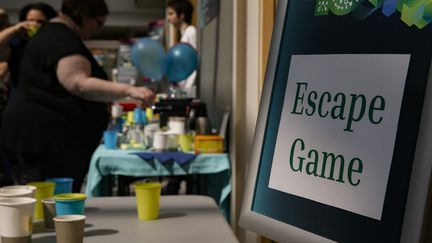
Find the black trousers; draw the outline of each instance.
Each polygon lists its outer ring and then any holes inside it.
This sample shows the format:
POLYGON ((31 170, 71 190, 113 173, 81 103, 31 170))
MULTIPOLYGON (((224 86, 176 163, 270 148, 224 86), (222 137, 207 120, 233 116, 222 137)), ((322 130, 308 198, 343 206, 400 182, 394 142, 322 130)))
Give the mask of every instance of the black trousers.
POLYGON ((81 188, 84 179, 88 171, 91 158, 95 148, 81 148, 79 149, 71 149, 61 152, 35 152, 17 153, 19 163, 14 166, 15 174, 18 174, 18 180, 20 184, 35 181, 44 181, 49 178, 58 177, 69 177, 74 179, 72 192, 79 192, 81 188))

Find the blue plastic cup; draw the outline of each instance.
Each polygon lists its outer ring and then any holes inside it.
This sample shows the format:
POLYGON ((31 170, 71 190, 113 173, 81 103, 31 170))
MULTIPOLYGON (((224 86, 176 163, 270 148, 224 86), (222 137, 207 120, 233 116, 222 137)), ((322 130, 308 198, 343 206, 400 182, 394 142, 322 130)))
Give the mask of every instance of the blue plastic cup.
POLYGON ((86 198, 86 194, 76 193, 65 193, 67 194, 63 194, 55 195, 54 197, 57 216, 66 215, 84 215, 84 207, 86 198))
POLYGON ((105 133, 103 134, 104 138, 104 142, 105 148, 110 149, 116 149, 117 147, 117 134, 116 130, 108 130, 103 132, 105 133))
POLYGON ((60 194, 71 193, 74 179, 73 178, 69 178, 66 177, 62 178, 50 178, 45 181, 56 183, 55 184, 55 188, 54 195, 60 194))
POLYGON ((134 121, 135 123, 144 125, 147 124, 146 116, 144 112, 141 108, 135 108, 134 111, 134 121))

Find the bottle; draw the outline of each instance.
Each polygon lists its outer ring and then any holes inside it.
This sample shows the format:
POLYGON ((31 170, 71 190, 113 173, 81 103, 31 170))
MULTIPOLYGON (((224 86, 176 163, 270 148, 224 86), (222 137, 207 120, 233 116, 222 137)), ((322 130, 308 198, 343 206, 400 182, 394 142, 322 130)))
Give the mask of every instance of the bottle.
POLYGON ((135 144, 144 144, 144 133, 142 127, 139 123, 135 123, 133 127, 132 133, 133 141, 132 143, 135 144))
POLYGON ((127 121, 124 125, 123 128, 123 135, 122 144, 130 144, 132 139, 133 139, 132 132, 132 128, 130 122, 127 121))
POLYGON ((143 110, 140 108, 135 108, 134 112, 133 113, 133 124, 132 129, 133 131, 131 135, 133 140, 132 145, 143 145, 144 143, 145 138, 144 137, 144 133, 143 129, 145 122, 146 124, 146 119, 143 110))

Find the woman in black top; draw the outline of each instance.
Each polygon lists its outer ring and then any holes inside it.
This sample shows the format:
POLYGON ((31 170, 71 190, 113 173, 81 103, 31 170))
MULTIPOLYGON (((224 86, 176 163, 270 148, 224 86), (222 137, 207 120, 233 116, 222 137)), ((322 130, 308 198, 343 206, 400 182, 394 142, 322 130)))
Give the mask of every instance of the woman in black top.
MULTIPOLYGON (((19 77, 21 61, 24 50, 27 43, 32 34, 39 28, 41 23, 58 16, 57 12, 49 5, 45 3, 29 3, 20 9, 19 16, 19 22, 14 25, 9 25, 0 31, 0 61, 7 61, 7 66, 9 73, 8 77, 2 84, 6 89, 2 100, 5 104, 10 97, 15 93, 19 77)), ((12 153, 8 152, 4 148, 0 146, 0 154, 2 171, 1 171, 3 180, 0 181, 0 185, 8 185, 13 183, 12 164, 17 164, 18 162, 16 156, 12 153)), ((0 124, 1 122, 1 113, 3 109, 3 102, 0 107, 0 124)))
POLYGON ((86 174, 91 156, 99 143, 102 133, 108 122, 108 115, 105 103, 127 97, 148 101, 152 99, 155 93, 145 87, 137 87, 106 81, 107 76, 84 45, 82 40, 86 39, 98 32, 105 22, 108 11, 107 6, 104 0, 63 0, 60 16, 43 25, 38 32, 28 43, 22 59, 20 80, 17 93, 6 107, 4 113, 3 125, 0 137, 0 141, 9 149, 17 153, 28 168, 28 180, 43 180, 50 177, 71 177, 75 178, 73 190, 78 192, 86 174))

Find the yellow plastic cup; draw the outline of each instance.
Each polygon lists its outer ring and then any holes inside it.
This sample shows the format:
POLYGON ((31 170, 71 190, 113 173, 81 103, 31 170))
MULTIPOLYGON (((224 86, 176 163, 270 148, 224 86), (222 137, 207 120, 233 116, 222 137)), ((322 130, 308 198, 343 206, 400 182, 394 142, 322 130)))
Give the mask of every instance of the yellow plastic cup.
POLYGON ((27 33, 28 37, 31 37, 35 35, 38 31, 40 27, 38 26, 29 26, 31 27, 27 28, 27 33))
POLYGON ((137 204, 138 218, 141 220, 153 220, 158 218, 159 214, 159 209, 161 190, 161 183, 135 183, 135 189, 137 204))
POLYGON ((193 137, 192 139, 192 134, 179 134, 178 137, 178 141, 181 151, 186 152, 192 151, 192 143, 193 137))
POLYGON ((34 218, 37 219, 42 219, 44 218, 43 209, 42 199, 51 198, 52 198, 54 194, 55 184, 54 182, 31 182, 27 184, 27 185, 36 187, 35 198, 37 200, 35 205, 34 218))
POLYGON ((133 111, 129 111, 127 114, 127 123, 132 124, 134 123, 134 113, 133 111))
POLYGON ((147 121, 150 121, 154 119, 154 113, 152 108, 148 107, 147 109, 146 107, 146 115, 147 121))

